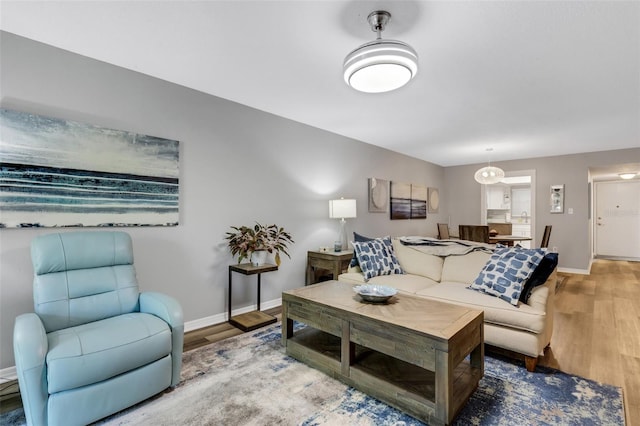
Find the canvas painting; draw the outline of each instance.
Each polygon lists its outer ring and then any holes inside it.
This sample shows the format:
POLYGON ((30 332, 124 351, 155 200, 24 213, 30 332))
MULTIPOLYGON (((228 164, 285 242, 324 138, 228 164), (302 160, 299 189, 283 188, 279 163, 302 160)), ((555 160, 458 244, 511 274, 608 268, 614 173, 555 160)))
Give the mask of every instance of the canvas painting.
POLYGON ((439 190, 436 188, 429 187, 428 190, 428 213, 438 213, 439 211, 439 190))
POLYGON ((390 196, 391 210, 390 217, 392 220, 401 219, 411 219, 411 184, 395 182, 390 182, 390 196))
POLYGON ((179 141, 106 128, 6 109, 0 109, 0 227, 147 226, 177 226, 179 218, 179 141))
POLYGON ((427 193, 428 195, 427 186, 422 185, 411 184, 411 219, 426 219, 427 215, 427 193))
POLYGON ((374 178, 369 178, 368 182, 369 184, 369 212, 374 213, 386 213, 388 205, 389 200, 388 191, 388 186, 389 184, 387 180, 380 179, 374 178))

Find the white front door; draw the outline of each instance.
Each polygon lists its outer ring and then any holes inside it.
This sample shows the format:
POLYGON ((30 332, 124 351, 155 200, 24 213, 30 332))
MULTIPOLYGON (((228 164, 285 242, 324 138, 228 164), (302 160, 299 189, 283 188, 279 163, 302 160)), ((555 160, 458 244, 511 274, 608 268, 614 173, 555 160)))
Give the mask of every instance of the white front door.
POLYGON ((608 257, 640 258, 640 181, 595 182, 595 203, 596 207, 595 222, 595 252, 597 256, 608 257))

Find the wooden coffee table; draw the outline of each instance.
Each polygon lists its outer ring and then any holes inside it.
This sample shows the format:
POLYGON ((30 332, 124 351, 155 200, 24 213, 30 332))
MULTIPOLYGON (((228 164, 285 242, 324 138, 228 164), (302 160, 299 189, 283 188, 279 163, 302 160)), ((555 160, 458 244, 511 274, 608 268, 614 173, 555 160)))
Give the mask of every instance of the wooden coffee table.
POLYGON ((484 372, 483 315, 482 311, 401 294, 396 295, 386 304, 364 304, 349 284, 329 280, 323 283, 283 292, 282 335, 287 354, 416 418, 431 424, 449 424, 476 388, 484 372), (294 333, 293 320, 304 323, 308 326, 294 333))

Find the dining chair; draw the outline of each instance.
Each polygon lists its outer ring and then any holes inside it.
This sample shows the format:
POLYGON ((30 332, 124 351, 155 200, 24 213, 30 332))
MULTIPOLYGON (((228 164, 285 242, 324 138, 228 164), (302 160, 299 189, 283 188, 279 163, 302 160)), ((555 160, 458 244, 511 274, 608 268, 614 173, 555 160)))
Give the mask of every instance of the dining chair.
POLYGON ((437 224, 438 232, 438 239, 450 239, 449 227, 447 223, 439 223, 437 224))
POLYGON ((490 227, 490 231, 494 231, 495 230, 500 235, 512 235, 512 224, 510 223, 494 223, 489 225, 490 227))
POLYGON ((540 247, 543 248, 548 248, 549 241, 552 228, 552 226, 550 225, 546 225, 544 231, 540 247))
POLYGON ((459 225, 459 238, 462 240, 473 241, 485 243, 489 243, 489 226, 485 225, 459 225))

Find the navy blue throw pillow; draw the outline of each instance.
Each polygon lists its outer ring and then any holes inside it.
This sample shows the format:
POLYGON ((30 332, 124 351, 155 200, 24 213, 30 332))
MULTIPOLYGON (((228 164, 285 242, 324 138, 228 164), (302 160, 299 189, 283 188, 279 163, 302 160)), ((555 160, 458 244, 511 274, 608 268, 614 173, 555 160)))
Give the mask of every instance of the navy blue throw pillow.
POLYGON ((558 253, 550 253, 545 253, 545 255, 530 277, 525 284, 519 299, 522 303, 527 303, 532 291, 536 287, 545 283, 558 264, 558 253))

